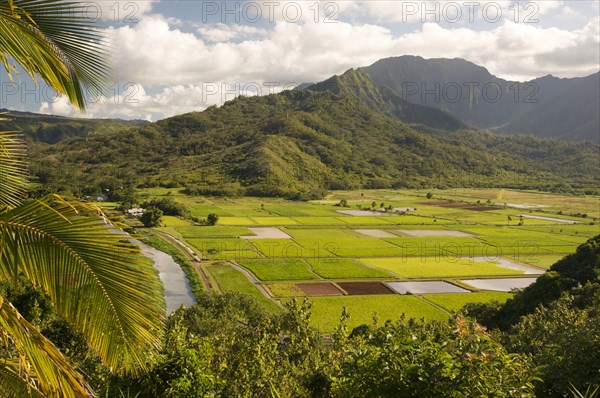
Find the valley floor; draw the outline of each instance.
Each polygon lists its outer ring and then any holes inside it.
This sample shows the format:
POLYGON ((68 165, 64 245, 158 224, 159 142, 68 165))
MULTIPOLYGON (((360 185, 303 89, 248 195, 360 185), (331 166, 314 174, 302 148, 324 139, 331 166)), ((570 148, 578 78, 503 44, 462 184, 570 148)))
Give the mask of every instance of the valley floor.
POLYGON ((308 297, 312 303, 312 323, 324 332, 331 331, 345 307, 350 313, 349 327, 406 316, 431 320, 443 319, 469 302, 505 301, 512 296, 511 290, 525 287, 560 258, 575 251, 578 245, 600 233, 599 217, 600 197, 578 197, 494 189, 460 189, 432 192, 428 200, 426 191, 335 191, 322 201, 299 202, 262 198, 214 198, 185 196, 167 189, 152 189, 144 192, 152 198, 169 194, 190 209, 193 216, 201 218, 213 212, 220 217, 216 226, 199 226, 188 220, 167 216, 157 230, 178 240, 185 251, 193 250, 194 265, 208 290, 245 292, 252 295, 269 311, 280 311, 282 304, 292 299, 308 297))

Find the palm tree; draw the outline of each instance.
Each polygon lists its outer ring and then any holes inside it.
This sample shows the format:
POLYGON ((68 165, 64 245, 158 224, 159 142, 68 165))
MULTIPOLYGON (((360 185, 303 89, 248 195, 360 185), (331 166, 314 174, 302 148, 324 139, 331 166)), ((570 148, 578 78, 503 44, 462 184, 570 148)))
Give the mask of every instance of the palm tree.
MULTIPOLYGON (((164 301, 161 284, 151 263, 128 238, 111 225, 98 207, 53 194, 38 200, 26 201, 27 181, 25 144, 18 132, 0 131, 0 280, 16 281, 19 276, 25 277, 48 295, 59 313, 87 338, 90 348, 95 351, 108 368, 118 373, 135 374, 144 370, 149 355, 159 347, 164 321, 164 301)), ((40 78, 80 109, 85 109, 86 93, 101 93, 110 72, 106 60, 110 50, 100 32, 93 23, 85 19, 84 6, 59 0, 0 0, 0 59, 9 74, 17 70, 13 61, 33 78, 40 78)), ((0 350, 0 395, 16 396, 78 397, 93 395, 90 387, 64 356, 33 326, 24 319, 10 302, 0 296, 0 336, 3 346, 0 350)))

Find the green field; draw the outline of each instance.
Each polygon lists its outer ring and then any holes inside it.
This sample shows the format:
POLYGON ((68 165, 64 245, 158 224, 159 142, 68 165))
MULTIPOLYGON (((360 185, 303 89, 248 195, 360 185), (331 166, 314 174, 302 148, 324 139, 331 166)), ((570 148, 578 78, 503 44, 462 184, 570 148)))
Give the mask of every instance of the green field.
POLYGON ((305 280, 318 279, 318 276, 311 271, 307 262, 302 259, 258 259, 254 260, 244 260, 240 261, 240 264, 249 270, 259 279, 263 281, 294 280, 305 280))
POLYGON ((423 295, 424 299, 438 305, 451 312, 455 312, 461 309, 466 303, 482 303, 495 301, 504 302, 514 295, 510 293, 496 292, 475 292, 470 294, 461 293, 439 294, 429 294, 423 295))
POLYGON ((522 274, 523 271, 514 270, 498 267, 495 262, 491 261, 479 262, 468 259, 453 259, 453 262, 443 258, 398 257, 400 258, 367 258, 362 260, 366 263, 392 272, 403 278, 445 278, 475 276, 500 276, 522 274))
MULTIPOLYGON (((230 265, 214 265, 210 260, 220 260, 239 265, 254 275, 272 296, 285 298, 307 296, 297 284, 321 279, 320 284, 353 282, 361 284, 420 279, 455 281, 464 277, 518 277, 523 271, 499 267, 495 261, 500 257, 518 264, 539 267, 542 272, 564 256, 574 252, 579 244, 600 233, 599 197, 580 197, 498 189, 468 189, 432 190, 434 197, 428 200, 425 196, 431 190, 389 190, 335 191, 322 200, 299 202, 270 198, 214 198, 192 197, 161 188, 151 188, 146 193, 151 197, 170 196, 189 207, 193 216, 202 217, 215 212, 220 218, 217 226, 203 226, 175 217, 164 217, 160 230, 181 240, 205 260, 201 264, 223 291, 234 290, 251 294, 271 311, 279 308, 274 299, 251 283, 248 277, 230 265), (399 208, 416 208, 401 215, 389 216, 364 213, 360 216, 343 214, 338 211, 371 207, 372 202, 399 208), (245 239, 253 234, 248 227, 275 227, 289 235, 292 239, 245 239), (552 220, 520 218, 520 214, 577 221, 577 225, 562 224, 552 220), (336 206, 342 198, 348 201, 348 209, 336 206), (456 231, 473 235, 456 237, 456 231)), ((504 301, 510 294, 491 292, 411 295, 358 293, 341 296, 326 296, 318 289, 307 294, 313 302, 313 324, 324 330, 330 330, 336 323, 344 306, 351 311, 350 326, 371 322, 372 313, 377 311, 380 321, 406 313, 407 317, 443 318, 470 302, 504 301)))
POLYGON ((448 318, 448 314, 432 305, 414 296, 384 295, 382 296, 327 297, 312 298, 312 314, 311 323, 322 331, 332 331, 339 320, 344 307, 349 311, 350 317, 346 324, 351 328, 364 324, 373 324, 373 317, 375 313, 381 325, 387 319, 398 320, 403 314, 408 318, 432 320, 439 320, 448 318))
POLYGON ((339 258, 325 258, 321 259, 307 259, 308 263, 312 266, 314 273, 315 273, 325 279, 341 279, 364 278, 390 278, 390 273, 374 267, 370 267, 365 264, 354 259, 339 258))
POLYGON ((224 292, 233 291, 244 293, 250 295, 260 303, 263 307, 272 312, 279 312, 280 308, 271 300, 265 297, 259 290, 259 289, 250 282, 247 277, 240 272, 229 265, 208 265, 206 268, 216 280, 219 286, 220 290, 224 292))

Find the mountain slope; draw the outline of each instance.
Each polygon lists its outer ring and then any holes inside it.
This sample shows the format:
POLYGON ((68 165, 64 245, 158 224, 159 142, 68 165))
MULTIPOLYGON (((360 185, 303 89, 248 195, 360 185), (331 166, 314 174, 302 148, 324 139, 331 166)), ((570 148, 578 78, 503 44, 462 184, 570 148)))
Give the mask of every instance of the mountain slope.
POLYGON ((330 91, 336 94, 355 99, 359 102, 364 104, 377 111, 396 117, 409 124, 421 124, 432 128, 448 130, 456 130, 468 128, 468 125, 451 115, 436 108, 408 102, 397 95, 389 88, 377 86, 368 75, 359 70, 351 69, 339 76, 336 75, 324 81, 304 88, 316 91, 330 91))
POLYGON ((45 115, 26 112, 10 111, 6 109, 0 109, 0 113, 4 113, 3 117, 11 120, 2 122, 2 128, 8 130, 20 130, 31 141, 53 144, 69 137, 84 137, 99 132, 119 131, 128 128, 142 126, 149 123, 141 120, 136 120, 130 121, 118 119, 94 119, 74 118, 50 115, 45 115))
POLYGON ((331 93, 302 90, 261 97, 238 98, 222 106, 170 118, 139 128, 94 135, 86 139, 75 137, 34 150, 32 169, 40 182, 56 189, 83 195, 99 191, 109 192, 112 199, 118 200, 119 192, 135 186, 152 186, 181 187, 192 193, 237 195, 248 194, 304 199, 322 196, 326 189, 413 187, 505 187, 568 191, 575 190, 595 192, 598 186, 598 146, 527 137, 501 136, 478 131, 467 131, 420 133, 399 120, 375 111, 353 99, 331 93))
POLYGON ((379 60, 372 65, 361 69, 379 86, 388 87, 405 100, 418 104, 436 107, 480 128, 491 129, 510 134, 530 134, 572 140, 589 140, 597 143, 600 139, 600 84, 598 73, 584 78, 562 79, 549 76, 523 83, 508 81, 492 75, 485 68, 461 59, 425 59, 411 55, 379 60))

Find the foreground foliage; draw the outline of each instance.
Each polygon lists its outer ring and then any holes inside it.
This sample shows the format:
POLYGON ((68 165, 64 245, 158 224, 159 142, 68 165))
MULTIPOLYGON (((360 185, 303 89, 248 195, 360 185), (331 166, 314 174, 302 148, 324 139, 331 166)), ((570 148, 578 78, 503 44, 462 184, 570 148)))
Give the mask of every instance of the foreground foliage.
POLYGON ((509 351, 524 353, 531 356, 533 365, 538 369, 543 382, 536 385, 537 395, 545 397, 558 397, 570 395, 573 388, 581 392, 598 390, 600 384, 600 234, 582 244, 575 253, 567 256, 553 265, 547 273, 538 278, 537 282, 520 292, 504 304, 470 304, 465 307, 465 312, 483 324, 501 331, 500 337, 509 351))
MULTIPOLYGON (((97 207, 53 195, 25 202, 23 198, 26 182, 23 142, 18 135, 0 133, 0 161, 2 180, 0 200, 0 281, 11 281, 16 284, 21 276, 46 293, 55 311, 78 330, 111 371, 126 373, 136 373, 145 368, 148 353, 159 348, 164 314, 164 300, 157 272, 148 259, 141 255, 137 246, 128 241, 128 236, 117 232, 97 207)), ((0 355, 3 360, 0 370, 0 383, 6 386, 25 388, 43 396, 85 396, 92 390, 61 353, 4 298, 0 297, 0 332, 4 345, 0 355)))
POLYGON ((287 397, 468 397, 473 396, 522 397, 533 396, 534 373, 526 357, 509 353, 479 326, 463 318, 432 324, 401 320, 381 326, 364 326, 348 332, 343 323, 329 342, 308 326, 310 305, 306 303, 290 302, 286 313, 278 315, 267 314, 253 301, 242 295, 228 293, 223 295, 203 295, 191 309, 181 309, 170 317, 164 348, 148 374, 140 378, 115 380, 110 395, 120 390, 143 396, 180 397, 270 397, 274 396, 287 397))

